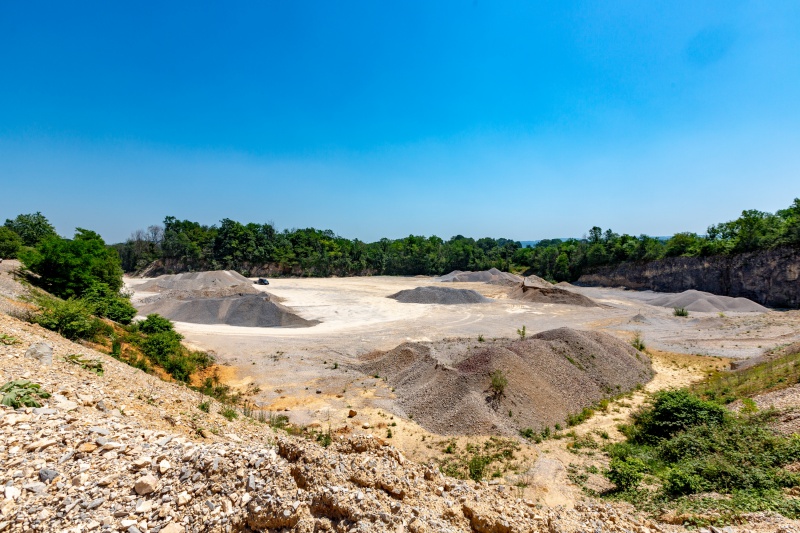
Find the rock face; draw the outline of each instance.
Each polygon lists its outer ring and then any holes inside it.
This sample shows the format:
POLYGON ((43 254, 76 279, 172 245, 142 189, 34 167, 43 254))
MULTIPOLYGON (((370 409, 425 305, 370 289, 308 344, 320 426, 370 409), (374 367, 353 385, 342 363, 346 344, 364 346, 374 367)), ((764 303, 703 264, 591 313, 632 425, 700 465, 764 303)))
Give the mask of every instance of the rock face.
POLYGON ((622 286, 632 289, 665 292, 679 292, 694 289, 720 295, 747 298, 766 306, 781 308, 800 308, 800 248, 785 247, 776 249, 725 256, 697 257, 679 257, 644 263, 627 263, 612 267, 603 267, 581 276, 577 283, 584 285, 622 286))

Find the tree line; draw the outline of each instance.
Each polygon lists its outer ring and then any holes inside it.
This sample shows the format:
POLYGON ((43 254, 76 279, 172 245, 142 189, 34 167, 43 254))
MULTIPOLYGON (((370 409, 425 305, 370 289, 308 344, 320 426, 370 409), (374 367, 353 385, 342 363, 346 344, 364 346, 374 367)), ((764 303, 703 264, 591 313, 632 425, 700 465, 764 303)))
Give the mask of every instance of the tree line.
MULTIPOLYGON (((125 242, 112 245, 120 267, 127 272, 139 271, 158 260, 165 272, 229 269, 248 275, 344 276, 365 275, 439 275, 455 270, 485 270, 490 268, 536 275, 552 281, 576 281, 587 269, 626 262, 646 262, 670 257, 724 255, 788 246, 800 246, 800 199, 795 199, 788 208, 771 213, 747 209, 735 220, 710 226, 705 235, 681 231, 669 238, 622 234, 594 226, 582 238, 542 240, 533 246, 523 247, 519 241, 503 238, 471 238, 458 235, 446 240, 436 236, 410 236, 400 239, 383 239, 370 243, 338 236, 333 231, 311 228, 278 230, 272 224, 244 223, 225 218, 217 225, 206 225, 169 216, 159 225, 136 231, 125 242)), ((15 257, 18 253, 41 270, 51 264, 37 258, 36 253, 54 256, 71 247, 76 249, 91 241, 97 262, 96 246, 103 241, 96 233, 79 229, 74 239, 60 238, 41 212, 9 218, 0 230, 0 257, 15 257)), ((69 283, 56 277, 54 283, 69 283)))

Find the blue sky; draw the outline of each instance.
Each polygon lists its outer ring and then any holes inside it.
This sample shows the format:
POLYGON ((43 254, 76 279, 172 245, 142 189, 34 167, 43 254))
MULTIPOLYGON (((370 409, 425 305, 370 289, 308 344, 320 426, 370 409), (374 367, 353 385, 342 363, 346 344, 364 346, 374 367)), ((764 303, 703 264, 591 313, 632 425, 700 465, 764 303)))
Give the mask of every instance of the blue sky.
POLYGON ((709 224, 734 219, 744 208, 771 211, 788 206, 800 191, 800 2, 485 2, 131 2, 0 2, 0 219, 41 210, 62 234, 70 235, 76 226, 92 228, 113 243, 169 215, 212 224, 225 217, 247 222, 273 222, 278 228, 314 226, 364 240, 420 234, 510 237, 521 240, 582 235, 594 224, 620 232, 666 235, 685 230, 703 232, 709 224))

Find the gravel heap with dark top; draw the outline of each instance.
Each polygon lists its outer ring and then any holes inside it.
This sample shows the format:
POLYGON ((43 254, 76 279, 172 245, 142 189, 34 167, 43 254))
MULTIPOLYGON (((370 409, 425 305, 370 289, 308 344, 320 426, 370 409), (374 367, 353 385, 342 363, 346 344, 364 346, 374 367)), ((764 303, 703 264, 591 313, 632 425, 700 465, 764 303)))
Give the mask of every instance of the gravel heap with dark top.
POLYGON ((388 296, 402 303, 432 304, 449 305, 483 303, 492 301, 473 290, 463 289, 456 289, 444 287, 426 286, 413 289, 403 290, 388 296))
POLYGON ((520 283, 515 286, 508 294, 508 298, 537 303, 545 303, 575 305, 585 307, 598 307, 598 304, 593 300, 585 296, 554 285, 543 279, 536 276, 528 276, 520 283))
POLYGON ((603 398, 626 392, 652 379, 652 371, 649 358, 626 343, 607 334, 562 328, 544 332, 523 340, 501 340, 481 342, 467 339, 453 339, 430 343, 406 343, 390 351, 370 354, 359 369, 366 374, 384 376, 396 392, 399 404, 406 413, 428 430, 442 434, 461 435, 496 433, 515 435, 523 428, 538 430, 559 423, 563 425, 567 416, 595 404, 603 398), (509 380, 502 397, 493 397, 490 374, 499 369, 509 380))
POLYGON ((273 302, 267 293, 217 298, 172 299, 166 298, 140 306, 139 313, 143 315, 155 313, 175 321, 202 324, 225 324, 233 326, 254 327, 308 327, 320 323, 316 321, 303 319, 281 304, 273 302))

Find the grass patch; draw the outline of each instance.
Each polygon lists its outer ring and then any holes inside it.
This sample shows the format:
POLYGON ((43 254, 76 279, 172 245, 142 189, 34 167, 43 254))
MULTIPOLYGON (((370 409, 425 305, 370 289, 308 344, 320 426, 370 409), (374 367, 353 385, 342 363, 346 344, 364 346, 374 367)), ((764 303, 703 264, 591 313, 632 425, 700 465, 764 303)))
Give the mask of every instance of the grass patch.
POLYGON ((762 393, 787 388, 800 382, 800 352, 780 355, 775 359, 758 364, 744 370, 732 372, 726 371, 715 373, 706 381, 692 388, 694 392, 707 399, 726 404, 738 399, 747 398, 762 393))
POLYGON ((454 442, 450 441, 445 451, 446 456, 439 459, 440 470, 447 475, 459 479, 471 479, 478 482, 486 477, 499 477, 505 472, 515 468, 513 461, 520 446, 515 440, 496 437, 491 437, 482 444, 467 444, 463 450, 456 447, 454 442))

